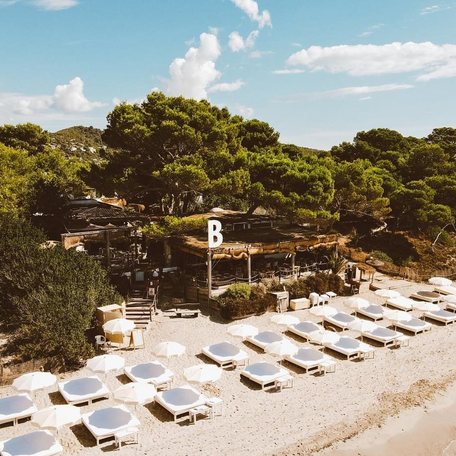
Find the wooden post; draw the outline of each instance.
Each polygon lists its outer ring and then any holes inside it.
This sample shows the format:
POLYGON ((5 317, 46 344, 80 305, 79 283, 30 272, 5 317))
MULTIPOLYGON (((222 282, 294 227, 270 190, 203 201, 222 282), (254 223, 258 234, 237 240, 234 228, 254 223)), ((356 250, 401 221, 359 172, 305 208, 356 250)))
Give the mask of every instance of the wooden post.
POLYGON ((212 284, 212 253, 210 249, 208 249, 207 254, 207 271, 208 291, 208 303, 211 298, 212 284))
POLYGON ((249 286, 251 283, 251 256, 249 251, 247 251, 247 266, 248 282, 249 286))
POLYGON ((106 248, 106 262, 107 268, 110 268, 111 266, 111 260, 110 241, 110 230, 106 230, 105 232, 106 248))
POLYGON ((295 263, 296 253, 292 253, 291 256, 291 260, 292 276, 294 280, 296 278, 295 269, 295 263))

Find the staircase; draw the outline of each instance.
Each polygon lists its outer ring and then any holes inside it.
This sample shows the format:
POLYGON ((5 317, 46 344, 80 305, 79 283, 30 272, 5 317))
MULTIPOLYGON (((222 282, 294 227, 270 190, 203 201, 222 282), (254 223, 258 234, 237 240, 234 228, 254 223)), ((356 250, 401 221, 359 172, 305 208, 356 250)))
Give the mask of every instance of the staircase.
POLYGON ((146 328, 148 324, 151 320, 151 311, 153 315, 156 307, 155 302, 153 298, 144 298, 144 290, 134 290, 129 300, 126 305, 126 319, 130 320, 134 322, 137 328, 146 328))

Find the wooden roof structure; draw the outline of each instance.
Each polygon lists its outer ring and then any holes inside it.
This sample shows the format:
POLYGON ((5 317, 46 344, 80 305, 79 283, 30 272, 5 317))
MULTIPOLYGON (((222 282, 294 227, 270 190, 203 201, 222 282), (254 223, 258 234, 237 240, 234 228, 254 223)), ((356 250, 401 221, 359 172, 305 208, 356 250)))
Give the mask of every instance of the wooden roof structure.
MULTIPOLYGON (((320 247, 330 247, 338 244, 339 234, 320 234, 312 233, 301 228, 295 227, 264 227, 247 230, 223 232, 224 240, 220 248, 212 249, 212 259, 232 259, 237 260, 244 259, 251 255, 286 253, 295 253, 301 251, 311 250, 320 247)), ((176 236, 171 239, 171 244, 180 251, 204 258, 206 257, 208 249, 207 234, 202 232, 176 236)))

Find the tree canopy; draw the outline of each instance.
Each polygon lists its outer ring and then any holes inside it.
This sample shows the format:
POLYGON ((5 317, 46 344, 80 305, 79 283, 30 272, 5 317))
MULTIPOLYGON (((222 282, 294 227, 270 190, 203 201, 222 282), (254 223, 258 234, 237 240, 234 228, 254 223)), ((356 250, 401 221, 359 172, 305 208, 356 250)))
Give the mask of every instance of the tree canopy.
POLYGON ((351 143, 347 141, 335 146, 329 151, 320 151, 280 142, 279 134, 269 123, 256 119, 246 120, 206 101, 167 96, 159 92, 151 92, 142 103, 117 105, 107 117, 107 127, 103 133, 80 127, 65 130, 50 142, 48 133, 33 124, 0 127, 0 211, 21 215, 37 212, 55 212, 68 197, 82 194, 87 186, 109 195, 116 194, 132 202, 142 203, 162 215, 183 216, 205 211, 215 206, 251 212, 260 206, 268 211, 296 222, 323 219, 331 221, 347 214, 367 215, 377 219, 393 218, 397 228, 426 232, 453 222, 456 212, 456 129, 449 127, 435 128, 426 138, 414 138, 386 128, 358 132, 351 143), (85 159, 80 153, 70 154, 73 132, 82 145, 85 133, 94 139, 98 148, 96 160, 85 159))
POLYGON ((152 92, 142 104, 120 104, 108 116, 108 126, 103 137, 107 143, 118 151, 93 173, 97 180, 101 179, 101 185, 120 192, 130 199, 137 199, 159 207, 162 213, 183 215, 212 206, 218 206, 251 211, 260 206, 295 220, 301 218, 331 217, 329 207, 333 197, 334 189, 331 173, 317 155, 300 153, 289 146, 285 151, 279 141, 279 133, 265 122, 256 119, 246 120, 239 116, 231 116, 227 109, 212 106, 206 101, 198 101, 175 97, 166 97, 163 93, 152 92))
POLYGON ((0 292, 2 296, 2 306, 0 306, 0 321, 15 331, 8 347, 14 348, 15 353, 26 359, 41 357, 57 357, 69 366, 77 365, 94 352, 86 337, 86 332, 91 326, 96 307, 117 301, 119 297, 109 283, 106 272, 96 260, 72 250, 64 250, 63 247, 44 248, 40 245, 46 237, 27 222, 10 216, 0 215, 0 292))

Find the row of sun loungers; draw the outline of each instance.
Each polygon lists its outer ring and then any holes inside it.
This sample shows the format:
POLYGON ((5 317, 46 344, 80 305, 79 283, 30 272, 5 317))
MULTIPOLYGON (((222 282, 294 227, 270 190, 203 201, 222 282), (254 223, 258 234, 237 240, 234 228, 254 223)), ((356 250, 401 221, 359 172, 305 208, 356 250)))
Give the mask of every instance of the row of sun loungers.
MULTIPOLYGON (((400 296, 386 300, 388 307, 399 309, 399 314, 405 314, 403 319, 393 320, 393 330, 373 323, 385 317, 386 307, 373 304, 357 309, 356 313, 370 318, 373 322, 360 321, 356 316, 341 311, 323 317, 323 323, 344 331, 358 326, 361 340, 325 330, 324 326, 310 321, 304 321, 287 326, 288 331, 310 342, 321 346, 322 350, 312 347, 301 347, 292 355, 283 356, 283 361, 290 363, 308 372, 322 374, 335 371, 337 361, 323 351, 328 350, 339 353, 348 359, 362 360, 375 357, 374 347, 365 343, 364 339, 374 340, 386 347, 399 347, 408 344, 409 338, 396 329, 404 329, 414 334, 429 331, 432 327, 428 319, 447 325, 456 321, 456 302, 446 302, 446 309, 424 311, 421 320, 406 312, 413 310, 416 302, 411 299, 400 296)), ((154 400, 174 416, 174 421, 185 419, 195 422, 198 415, 213 417, 222 413, 222 399, 215 397, 208 397, 189 385, 170 388, 175 374, 157 360, 123 368, 125 375, 134 382, 147 382, 162 390, 157 393, 154 400)), ((227 341, 203 347, 202 353, 221 367, 234 367, 243 366, 240 376, 259 385, 262 390, 273 388, 280 389, 293 386, 293 376, 282 366, 266 362, 249 363, 248 353, 227 341)), ((99 445, 102 440, 115 438, 116 443, 126 437, 138 434, 139 421, 125 406, 119 405, 90 412, 82 415, 82 421, 99 445)), ((41 430, 0 442, 0 455, 5 456, 15 456, 34 453, 43 456, 50 456, 63 452, 62 447, 49 431, 41 430)), ((58 389, 68 404, 89 404, 98 399, 108 398, 112 395, 105 384, 95 376, 59 382, 58 389)), ((27 393, 0 399, 0 425, 6 423, 18 424, 19 420, 28 418, 38 410, 27 393)), ((245 339, 264 351, 270 343, 285 341, 284 335, 271 331, 263 331, 245 339)), ((434 303, 437 298, 430 292, 418 292, 414 298, 434 303)), ((456 294, 456 287, 436 287, 435 291, 442 294, 456 294)))

